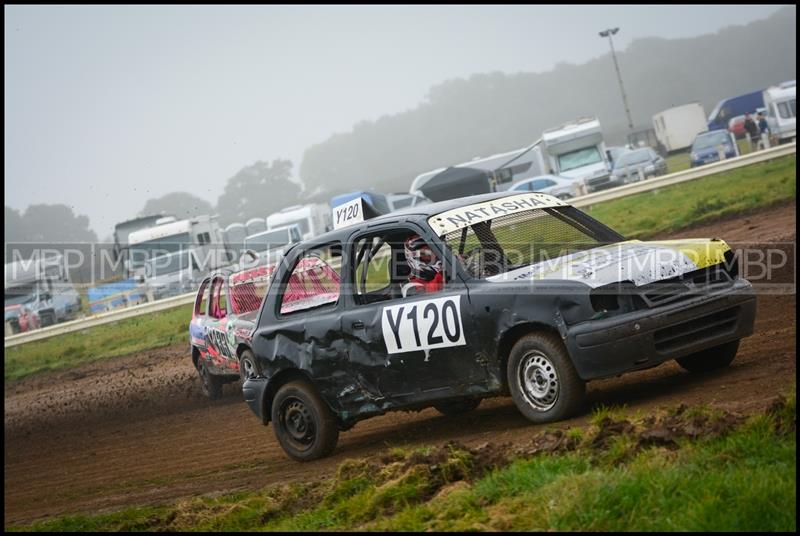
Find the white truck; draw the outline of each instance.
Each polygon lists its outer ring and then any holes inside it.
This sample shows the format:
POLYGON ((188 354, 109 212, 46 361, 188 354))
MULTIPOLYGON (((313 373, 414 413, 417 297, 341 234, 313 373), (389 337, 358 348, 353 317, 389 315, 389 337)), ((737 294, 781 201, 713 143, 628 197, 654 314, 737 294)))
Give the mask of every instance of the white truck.
POLYGON ((176 253, 182 251, 191 250, 201 272, 213 270, 226 265, 233 259, 225 244, 223 235, 215 216, 204 215, 178 221, 173 217, 161 219, 158 225, 130 233, 128 240, 130 274, 142 282, 146 276, 146 263, 157 257, 176 253))
POLYGON ((302 235, 302 239, 306 240, 325 233, 333 228, 331 211, 327 205, 320 203, 315 204, 297 205, 284 208, 280 211, 267 216, 266 221, 268 230, 289 226, 293 224, 297 224, 302 235))
POLYGON ((701 133, 708 131, 706 116, 702 104, 695 102, 670 108, 653 115, 652 121, 657 139, 665 148, 668 153, 685 149, 691 146, 696 136, 701 133))
POLYGON ((763 91, 764 105, 766 109, 767 119, 770 129, 772 135, 777 138, 779 143, 794 141, 796 137, 796 85, 793 83, 785 83, 778 86, 770 87, 763 91))

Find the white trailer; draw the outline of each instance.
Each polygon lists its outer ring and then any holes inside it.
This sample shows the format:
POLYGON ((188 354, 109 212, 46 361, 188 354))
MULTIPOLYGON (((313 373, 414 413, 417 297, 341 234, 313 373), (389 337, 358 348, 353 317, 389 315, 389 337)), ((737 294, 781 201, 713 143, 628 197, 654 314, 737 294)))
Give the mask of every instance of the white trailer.
POLYGON ((767 119, 772 135, 778 138, 778 142, 781 143, 793 141, 796 137, 796 86, 792 83, 784 83, 779 86, 767 88, 763 93, 764 103, 766 109, 767 119))
POLYGON ((298 205, 287 207, 266 217, 267 230, 270 230, 295 224, 299 225, 303 240, 306 240, 325 233, 333 228, 331 210, 326 204, 316 203, 317 204, 298 205))
POLYGON ((685 149, 691 146, 696 136, 708 130, 708 126, 703 106, 696 102, 673 107, 653 115, 652 120, 657 140, 665 147, 667 153, 685 149))

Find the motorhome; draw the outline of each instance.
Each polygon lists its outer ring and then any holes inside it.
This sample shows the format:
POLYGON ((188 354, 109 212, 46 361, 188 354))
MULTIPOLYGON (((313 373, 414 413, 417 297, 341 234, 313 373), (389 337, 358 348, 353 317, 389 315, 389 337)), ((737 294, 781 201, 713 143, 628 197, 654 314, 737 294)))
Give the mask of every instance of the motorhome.
POLYGON ((246 237, 244 241, 244 251, 248 250, 256 252, 259 256, 259 261, 270 263, 278 260, 284 248, 289 245, 303 240, 300 228, 297 224, 287 226, 264 231, 246 237))
POLYGON ((300 228, 303 240, 309 239, 322 234, 332 229, 332 216, 329 207, 321 203, 314 204, 297 205, 284 208, 280 211, 267 216, 266 221, 268 230, 284 227, 293 224, 297 224, 300 228))
POLYGON ((177 251, 150 258, 144 262, 144 281, 147 295, 149 300, 157 300, 191 292, 207 273, 212 270, 203 268, 201 263, 197 256, 197 249, 184 248, 177 251))
POLYGON ((611 176, 612 165, 608 157, 599 120, 593 117, 585 117, 545 131, 542 136, 544 151, 551 174, 574 179, 586 193, 615 186, 617 185, 611 176))
POLYGON ((174 216, 166 214, 158 214, 139 217, 116 224, 114 230, 114 244, 112 257, 115 263, 122 260, 123 277, 127 278, 132 277, 131 269, 129 261, 129 238, 131 233, 144 229, 151 228, 167 222, 176 221, 174 216))
POLYGON ((70 279, 64 257, 59 254, 41 258, 21 259, 5 265, 5 277, 4 296, 6 333, 17 333, 43 327, 74 318, 80 311, 80 296, 70 279))
POLYGON ((796 86, 792 83, 784 83, 779 86, 766 89, 763 93, 764 104, 766 108, 767 121, 773 136, 777 138, 779 143, 794 141, 796 137, 796 86))
POLYGON ((215 216, 202 215, 189 219, 174 221, 174 218, 153 227, 133 232, 129 236, 129 263, 131 275, 135 278, 142 280, 145 275, 145 263, 156 257, 185 250, 193 250, 202 270, 213 270, 229 263, 232 257, 224 243, 222 232, 215 216))

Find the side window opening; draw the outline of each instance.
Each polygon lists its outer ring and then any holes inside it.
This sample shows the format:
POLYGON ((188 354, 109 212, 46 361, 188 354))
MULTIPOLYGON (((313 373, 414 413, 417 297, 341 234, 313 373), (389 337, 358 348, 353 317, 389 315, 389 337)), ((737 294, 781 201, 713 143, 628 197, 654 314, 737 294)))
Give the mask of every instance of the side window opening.
POLYGON ((227 299, 224 282, 223 278, 219 277, 214 279, 212 284, 210 308, 209 316, 219 319, 225 318, 227 311, 227 299))
POLYGON ((207 311, 207 307, 209 298, 210 288, 210 280, 207 279, 202 282, 195 302, 194 315, 205 315, 207 311))
POLYGON ((355 302, 360 305, 396 299, 418 294, 439 292, 444 289, 445 283, 442 261, 431 247, 412 229, 391 229, 359 238, 354 245, 354 265, 352 286, 355 302))
POLYGON ((338 303, 340 293, 341 279, 340 275, 341 265, 341 246, 337 245, 323 248, 309 252, 297 261, 286 283, 281 300, 280 314, 290 314, 326 306, 332 306, 338 303))

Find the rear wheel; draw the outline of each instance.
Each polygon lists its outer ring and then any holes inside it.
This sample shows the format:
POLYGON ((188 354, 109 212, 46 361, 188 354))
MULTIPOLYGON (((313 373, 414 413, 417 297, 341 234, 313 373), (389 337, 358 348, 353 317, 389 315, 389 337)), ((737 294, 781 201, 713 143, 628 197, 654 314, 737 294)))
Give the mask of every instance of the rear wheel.
POLYGON ((207 367, 203 358, 202 357, 197 360, 196 367, 200 376, 203 393, 210 399, 216 399, 220 397, 222 393, 222 388, 223 382, 222 378, 211 373, 207 367))
POLYGON ((272 402, 272 412, 271 417, 276 438, 288 456, 299 461, 308 461, 324 457, 333 451, 338 440, 339 429, 334 415, 315 390, 307 381, 297 380, 288 383, 279 388, 272 402))
POLYGON ((468 399, 462 400, 440 403, 434 405, 434 408, 445 416, 454 416, 472 411, 480 405, 482 399, 468 399))
POLYGON ((562 342, 554 335, 547 333, 534 333, 521 338, 514 345, 509 356, 507 371, 508 384, 514 402, 522 414, 534 423, 543 423, 557 421, 570 417, 580 410, 585 398, 585 384, 578 375, 562 342))
POLYGON ((248 349, 246 349, 241 352, 239 363, 240 378, 242 383, 248 379, 258 376, 260 373, 255 357, 252 351, 248 349))
POLYGON ((740 340, 736 340, 683 357, 676 360, 681 367, 690 372, 705 372, 729 366, 734 359, 738 350, 740 340))

